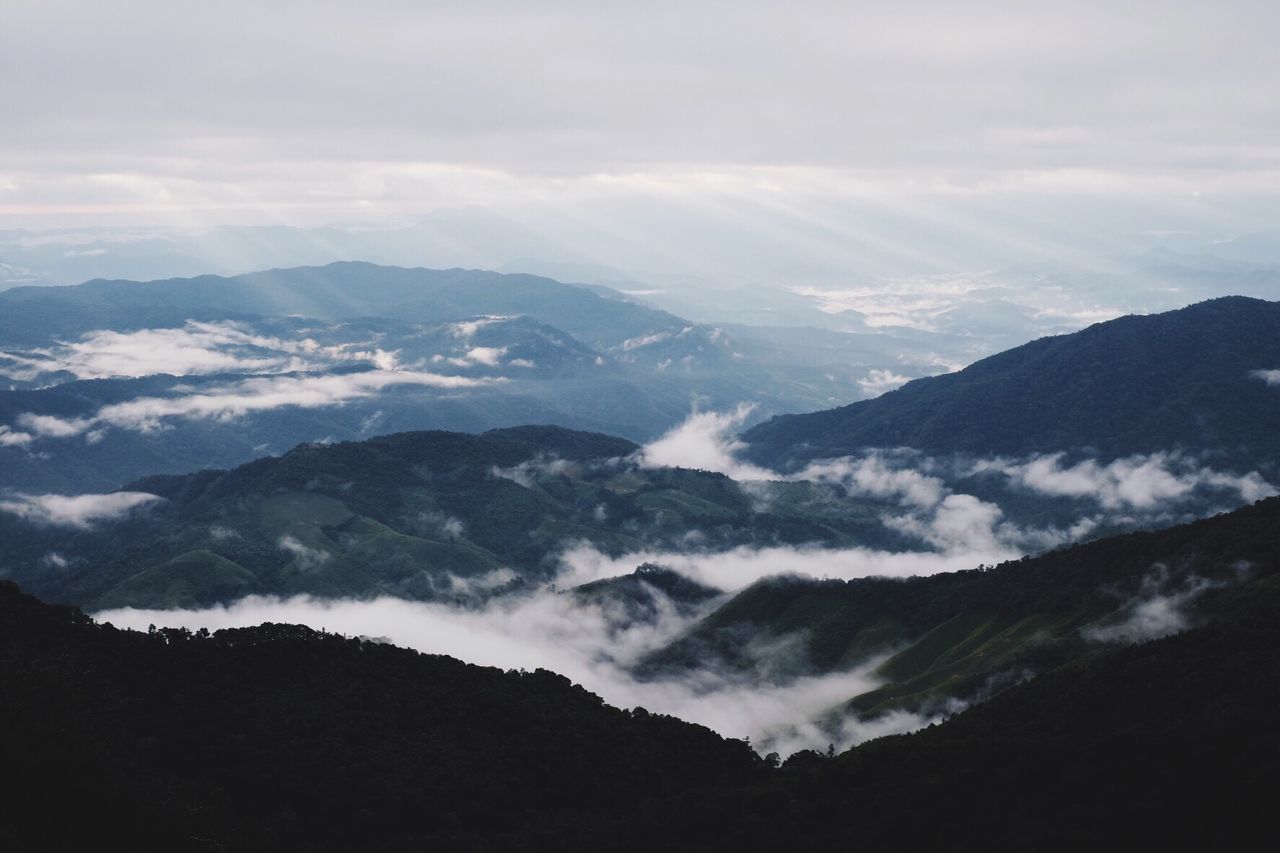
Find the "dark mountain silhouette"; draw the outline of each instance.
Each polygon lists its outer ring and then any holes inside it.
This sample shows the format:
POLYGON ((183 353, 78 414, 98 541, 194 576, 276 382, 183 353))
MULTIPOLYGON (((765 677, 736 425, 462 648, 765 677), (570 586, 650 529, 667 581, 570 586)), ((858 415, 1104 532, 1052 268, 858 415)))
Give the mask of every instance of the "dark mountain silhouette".
MULTIPOLYGON (((1221 592, 1205 612, 1206 624, 1174 637, 1094 654, 999 692, 990 700, 916 734, 873 741, 832 759, 805 751, 778 765, 702 728, 638 710, 621 712, 551 672, 508 673, 294 626, 270 625, 205 634, 169 629, 145 635, 92 624, 76 611, 42 604, 0 582, 0 757, 5 764, 0 801, 0 841, 10 850, 66 849, 126 837, 135 849, 544 849, 847 849, 851 842, 870 850, 1253 849, 1269 830, 1271 793, 1280 779, 1280 749, 1273 718, 1280 691, 1280 586, 1270 574, 1221 592)), ((1232 538, 1239 518, 1227 515, 1171 534, 1126 538, 1124 548, 1150 559, 1232 538)))

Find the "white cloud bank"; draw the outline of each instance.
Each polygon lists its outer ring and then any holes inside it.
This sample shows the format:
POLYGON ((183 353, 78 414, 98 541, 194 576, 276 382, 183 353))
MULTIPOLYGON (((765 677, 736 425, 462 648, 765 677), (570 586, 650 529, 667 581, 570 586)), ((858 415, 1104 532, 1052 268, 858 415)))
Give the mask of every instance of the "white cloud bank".
POLYGON ((721 590, 737 590, 765 576, 788 573, 847 579, 876 575, 903 576, 929 574, 997 563, 1031 551, 1065 544, 1086 535, 1098 525, 1097 510, 1123 511, 1128 522, 1161 517, 1174 507, 1209 493, 1246 504, 1277 493, 1277 489, 1256 472, 1238 474, 1216 471, 1180 454, 1158 453, 1131 456, 1104 464, 1089 459, 1065 467, 1060 453, 1022 459, 938 460, 907 450, 870 449, 861 455, 814 461, 797 474, 780 474, 737 459, 745 444, 732 435, 753 411, 746 403, 729 412, 693 412, 686 421, 640 451, 640 464, 651 467, 676 466, 720 472, 739 480, 756 481, 753 491, 762 502, 769 499, 769 482, 808 481, 836 485, 851 496, 891 501, 901 509, 885 514, 884 525, 919 540, 930 552, 889 552, 863 548, 836 550, 814 547, 739 548, 724 552, 646 551, 611 558, 586 545, 571 545, 561 556, 567 579, 574 584, 627 573, 639 562, 658 562, 721 590), (1007 519, 999 505, 952 490, 946 479, 977 474, 1001 475, 1014 487, 1050 497, 1067 497, 1081 502, 1082 514, 1064 528, 1025 528, 1007 519))
POLYGON ((1170 503, 1187 499, 1199 489, 1234 492, 1242 502, 1253 502, 1276 493, 1276 488, 1255 472, 1239 475, 1215 471, 1177 454, 1158 452, 1148 455, 1134 455, 1102 465, 1094 460, 1085 460, 1067 467, 1062 466, 1063 453, 1038 456, 1026 461, 987 460, 975 464, 974 472, 996 472, 1004 475, 1014 484, 1048 496, 1067 497, 1091 501, 1106 509, 1153 510, 1170 503))
POLYGON ((34 523, 83 529, 89 529, 97 522, 114 520, 124 516, 134 509, 161 500, 158 496, 146 493, 124 491, 105 494, 66 495, 48 494, 39 495, 17 494, 0 500, 0 512, 5 512, 34 523))
POLYGON ((960 547, 949 551, 894 552, 863 548, 833 549, 818 547, 743 547, 713 552, 667 551, 659 550, 632 552, 616 557, 609 556, 588 545, 579 544, 561 553, 560 562, 564 572, 557 582, 567 586, 628 574, 639 564, 647 562, 663 565, 699 582, 724 591, 736 591, 766 577, 797 574, 821 578, 851 579, 874 576, 906 577, 970 569, 981 563, 995 563, 1018 556, 1018 552, 1003 547, 988 551, 960 547))
POLYGON ((758 480, 779 479, 776 473, 737 460, 734 455, 747 446, 730 436, 730 432, 740 427, 755 408, 753 404, 743 403, 731 412, 694 412, 682 423, 642 449, 640 460, 643 467, 680 467, 718 472, 740 480, 758 480))

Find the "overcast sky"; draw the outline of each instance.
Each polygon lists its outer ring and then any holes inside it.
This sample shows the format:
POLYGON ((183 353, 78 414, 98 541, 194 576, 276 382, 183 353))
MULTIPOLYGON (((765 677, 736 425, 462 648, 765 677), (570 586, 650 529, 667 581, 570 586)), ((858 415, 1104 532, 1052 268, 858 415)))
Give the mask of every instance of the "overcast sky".
POLYGON ((67 213, 107 221, 119 215, 317 222, 469 204, 556 202, 638 193, 692 197, 726 187, 759 193, 894 196, 923 193, 1274 194, 1280 187, 1280 2, 1126 2, 638 3, 198 2, 77 2, 0 0, 0 210, 4 223, 40 225, 67 213))

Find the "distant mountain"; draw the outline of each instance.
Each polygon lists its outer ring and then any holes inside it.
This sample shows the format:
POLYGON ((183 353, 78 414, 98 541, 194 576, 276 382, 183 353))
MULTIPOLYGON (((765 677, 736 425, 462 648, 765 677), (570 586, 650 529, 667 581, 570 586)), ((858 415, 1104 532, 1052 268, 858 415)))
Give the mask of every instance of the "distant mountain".
POLYGON ((179 607, 225 602, 252 593, 364 596, 382 593, 422 599, 474 599, 528 581, 548 580, 557 570, 556 556, 572 543, 588 543, 611 555, 650 548, 687 548, 695 530, 701 547, 818 543, 912 549, 923 545, 881 524, 884 502, 843 496, 807 483, 778 484, 767 505, 761 505, 753 491, 721 474, 681 469, 644 468, 631 456, 639 447, 623 439, 550 427, 519 427, 476 435, 445 432, 402 433, 360 442, 302 445, 278 458, 264 458, 233 469, 139 479, 120 494, 80 499, 112 506, 140 505, 99 522, 89 515, 59 515, 65 498, 22 495, 0 499, 0 563, 10 575, 44 598, 98 608, 118 606, 179 607))
POLYGON ((1163 314, 1124 317, 1068 335, 1041 339, 977 362, 956 373, 918 379, 878 398, 811 414, 778 416, 743 433, 748 458, 777 466, 794 466, 815 458, 842 456, 870 447, 910 447, 928 453, 960 453, 984 456, 1069 451, 1114 459, 1125 454, 1180 450, 1252 463, 1280 458, 1280 391, 1266 373, 1280 367, 1280 303, 1240 297, 1224 297, 1163 314))
MULTIPOLYGON (((544 422, 621 435, 638 441, 652 440, 687 416, 694 399, 715 407, 732 407, 750 394, 750 371, 709 377, 701 368, 664 369, 632 352, 599 353, 564 332, 526 317, 483 316, 442 323, 413 325, 371 317, 329 325, 290 317, 181 327, 159 343, 198 363, 226 364, 226 372, 75 380, 67 366, 93 376, 93 370, 181 369, 160 357, 139 365, 112 357, 114 350, 146 349, 148 340, 103 339, 104 354, 96 357, 74 350, 29 360, 30 387, 0 391, 0 487, 39 492, 108 491, 147 474, 184 473, 203 467, 232 466, 266 454, 279 454, 302 442, 349 440, 413 429, 483 430, 544 422), (236 344, 194 353, 177 348, 227 339, 236 344), (393 374, 373 360, 390 360, 393 374), (241 373, 258 365, 263 373, 241 373)), ((784 405, 783 398, 757 393, 767 411, 784 405)))
POLYGON ((586 289, 535 276, 459 269, 449 270, 410 269, 344 261, 323 266, 263 271, 231 277, 213 276, 146 282, 96 280, 70 287, 18 287, 0 293, 0 341, 40 343, 49 335, 69 336, 104 328, 120 330, 180 326, 187 321, 259 316, 276 317, 295 315, 333 322, 377 315, 413 323, 439 323, 478 315, 523 314, 563 330, 594 347, 612 347, 628 339, 688 325, 678 317, 620 298, 611 299, 586 289))
POLYGON ((901 335, 820 333, 813 330, 726 328, 693 323, 603 287, 569 285, 536 276, 461 270, 405 269, 358 263, 149 282, 97 281, 66 287, 19 287, 0 293, 0 445, 0 489, 81 492, 111 489, 139 476, 233 465, 307 441, 348 440, 412 429, 486 430, 528 423, 551 423, 649 441, 681 422, 694 407, 725 410, 752 401, 751 419, 845 402, 938 369, 933 356, 903 357, 903 350, 962 352, 963 341, 916 340, 901 335), (350 386, 334 390, 317 376, 352 373, 350 386), (122 418, 98 417, 104 405, 122 418), (266 390, 267 382, 294 387, 266 390), (143 410, 165 414, 132 417, 143 410))

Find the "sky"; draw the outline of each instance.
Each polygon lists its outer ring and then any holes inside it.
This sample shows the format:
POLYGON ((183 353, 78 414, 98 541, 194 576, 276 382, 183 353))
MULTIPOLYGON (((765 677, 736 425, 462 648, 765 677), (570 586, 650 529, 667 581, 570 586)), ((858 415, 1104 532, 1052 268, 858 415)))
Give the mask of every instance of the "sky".
POLYGON ((816 200, 869 200, 891 207, 938 196, 1152 198, 1179 204, 1221 203, 1238 212, 1280 190, 1279 6, 1273 2, 900 2, 502 3, 88 2, 0 0, 0 226, 33 228, 149 221, 174 225, 369 222, 473 205, 591 211, 591 202, 677 199, 731 216, 735 197, 765 199, 777 207, 821 211, 816 200))

